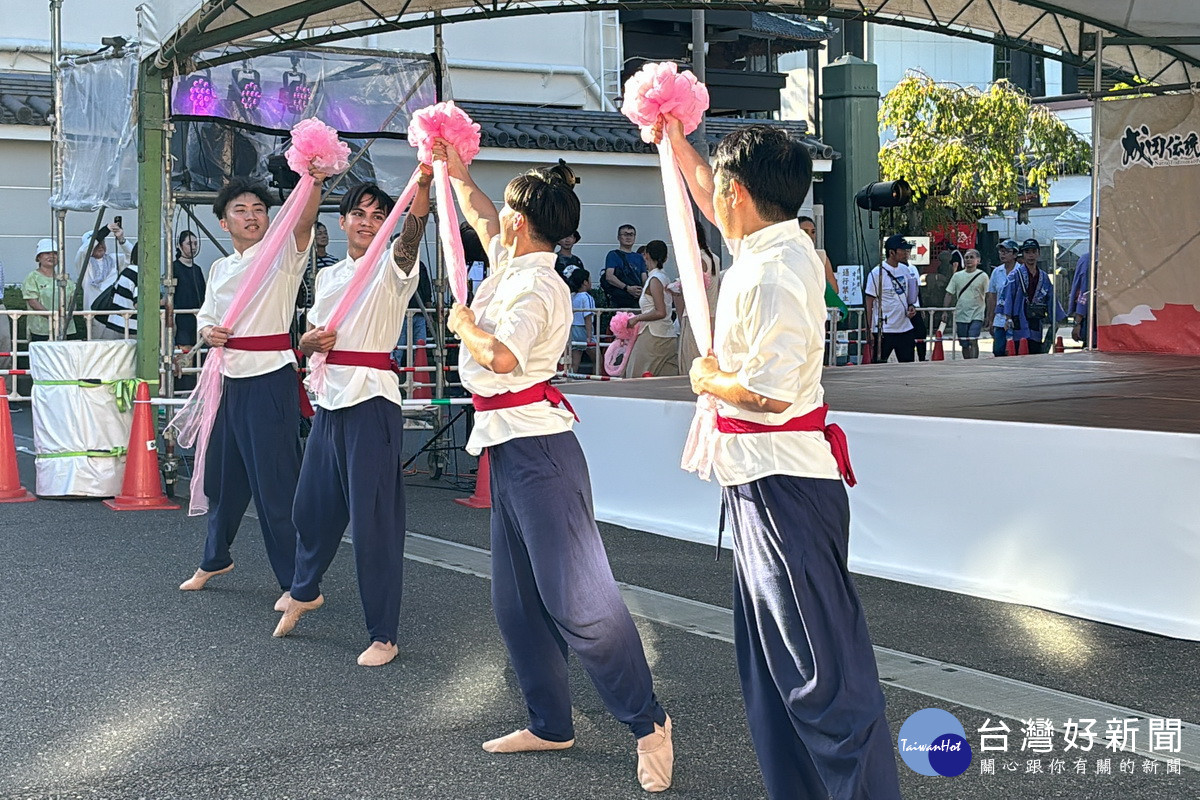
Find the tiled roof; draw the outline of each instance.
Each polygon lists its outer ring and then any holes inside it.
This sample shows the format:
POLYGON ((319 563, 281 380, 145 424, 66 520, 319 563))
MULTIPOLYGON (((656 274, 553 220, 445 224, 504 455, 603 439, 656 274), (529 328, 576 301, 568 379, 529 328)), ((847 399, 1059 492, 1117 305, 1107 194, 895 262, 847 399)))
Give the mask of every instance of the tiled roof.
POLYGON ((6 72, 0 74, 0 124, 49 125, 48 117, 51 113, 53 97, 51 79, 48 74, 6 72))
POLYGON ((795 15, 770 12, 751 12, 752 30, 757 32, 771 34, 777 37, 798 41, 816 43, 826 41, 836 34, 837 29, 828 23, 818 20, 795 15))
MULTIPOLYGON (((636 129, 628 119, 619 113, 472 103, 459 103, 481 127, 482 145, 486 147, 629 153, 653 153, 656 148, 641 141, 636 129)), ((802 121, 769 121, 784 128, 807 145, 813 159, 828 159, 840 157, 833 149, 808 133, 806 124, 802 121)), ((707 120, 706 131, 710 144, 715 144, 726 135, 740 127, 764 121, 749 119, 714 117, 707 120)))

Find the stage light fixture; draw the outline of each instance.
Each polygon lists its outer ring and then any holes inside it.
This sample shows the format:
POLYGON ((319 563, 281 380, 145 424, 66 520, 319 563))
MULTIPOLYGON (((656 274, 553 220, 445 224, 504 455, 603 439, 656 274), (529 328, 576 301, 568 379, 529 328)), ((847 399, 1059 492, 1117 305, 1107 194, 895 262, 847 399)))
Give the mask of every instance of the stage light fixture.
POLYGON ((308 82, 306 74, 296 69, 294 62, 293 69, 283 73, 283 85, 280 91, 280 102, 287 111, 294 114, 302 114, 307 107, 312 97, 313 91, 311 86, 308 82))
POLYGON ((260 73, 256 70, 244 67, 233 70, 233 84, 231 91, 244 110, 253 111, 257 109, 261 101, 263 95, 260 73))
POLYGON ((216 95, 209 73, 195 75, 188 79, 186 96, 190 109, 190 113, 197 115, 211 115, 215 108, 217 101, 216 95))
POLYGON ((855 202, 862 209, 872 211, 887 208, 896 208, 906 206, 912 199, 912 190, 908 183, 902 179, 888 182, 874 182, 866 185, 855 195, 855 202))

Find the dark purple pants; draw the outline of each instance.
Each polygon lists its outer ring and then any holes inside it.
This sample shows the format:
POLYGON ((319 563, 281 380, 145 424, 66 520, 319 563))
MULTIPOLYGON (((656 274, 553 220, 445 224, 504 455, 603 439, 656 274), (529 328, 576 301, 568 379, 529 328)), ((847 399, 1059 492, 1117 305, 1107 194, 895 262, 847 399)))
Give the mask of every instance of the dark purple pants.
POLYGON ((546 741, 567 741, 574 737, 567 669, 568 648, 575 651, 608 710, 638 737, 650 734, 666 717, 654 694, 651 675, 636 627, 620 595, 595 522, 587 463, 572 431, 552 435, 519 438, 488 448, 491 470, 491 500, 492 595, 495 614, 529 711, 529 730, 546 741))
POLYGON ((347 525, 350 529, 360 593, 367 628, 373 642, 396 643, 402 594, 406 515, 402 465, 403 416, 401 407, 383 397, 374 397, 351 407, 331 411, 319 407, 309 436, 295 498, 293 517, 299 538, 295 558, 295 578, 290 594, 299 601, 313 601, 320 593, 320 581, 335 556, 347 525))
POLYGON ((849 505, 842 481, 774 475, 722 490, 732 528, 735 560, 734 611, 735 648, 752 738, 770 800, 827 798, 838 800, 898 800, 900 796, 893 741, 884 714, 884 701, 865 617, 847 567, 849 505))
POLYGON ((230 550, 250 500, 254 499, 269 561, 282 590, 292 586, 297 534, 292 522, 292 505, 300 469, 299 410, 296 370, 288 366, 263 375, 238 379, 224 378, 221 402, 210 437, 204 479, 205 492, 209 499, 208 531, 201 569, 211 572, 233 564, 230 550))

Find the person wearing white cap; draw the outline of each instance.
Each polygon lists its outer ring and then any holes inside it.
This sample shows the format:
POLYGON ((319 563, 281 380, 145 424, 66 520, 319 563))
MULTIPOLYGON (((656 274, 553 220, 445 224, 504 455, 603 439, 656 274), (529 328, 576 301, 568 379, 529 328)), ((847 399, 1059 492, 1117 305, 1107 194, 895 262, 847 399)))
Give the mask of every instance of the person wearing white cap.
MULTIPOLYGON (((58 263, 57 247, 52 239, 44 238, 37 243, 35 255, 36 268, 28 274, 22 285, 22 295, 29 310, 46 312, 51 310, 53 302, 54 273, 58 263)), ((47 341, 50 337, 50 320, 48 316, 34 315, 27 318, 27 333, 30 341, 47 341)))
MULTIPOLYGON (((82 311, 92 310, 92 305, 102 292, 114 283, 123 269, 130 264, 130 251, 120 224, 114 222, 96 232, 94 242, 92 232, 83 234, 74 264, 85 264, 85 273, 82 281, 83 295, 82 311), (113 234, 118 248, 116 254, 109 253, 105 240, 109 232, 113 234), (90 245, 91 251, 85 263, 85 255, 90 245)), ((92 339, 123 339, 123 333, 111 329, 103 324, 104 317, 95 317, 90 323, 92 339)))

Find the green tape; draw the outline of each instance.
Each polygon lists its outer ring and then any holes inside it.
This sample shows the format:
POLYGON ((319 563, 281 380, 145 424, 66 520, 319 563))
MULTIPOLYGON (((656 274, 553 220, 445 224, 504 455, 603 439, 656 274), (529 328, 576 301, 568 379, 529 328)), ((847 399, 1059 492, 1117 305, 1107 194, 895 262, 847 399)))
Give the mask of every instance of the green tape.
POLYGON ((129 411, 132 407, 139 381, 135 379, 122 379, 103 381, 99 380, 78 379, 74 380, 33 380, 34 385, 51 386, 76 386, 82 388, 96 388, 106 386, 112 391, 118 411, 123 413, 129 411))
POLYGON ((58 458, 81 457, 121 457, 127 454, 127 448, 123 447, 115 447, 108 451, 96 450, 66 452, 54 453, 41 453, 35 454, 35 458, 58 458))

